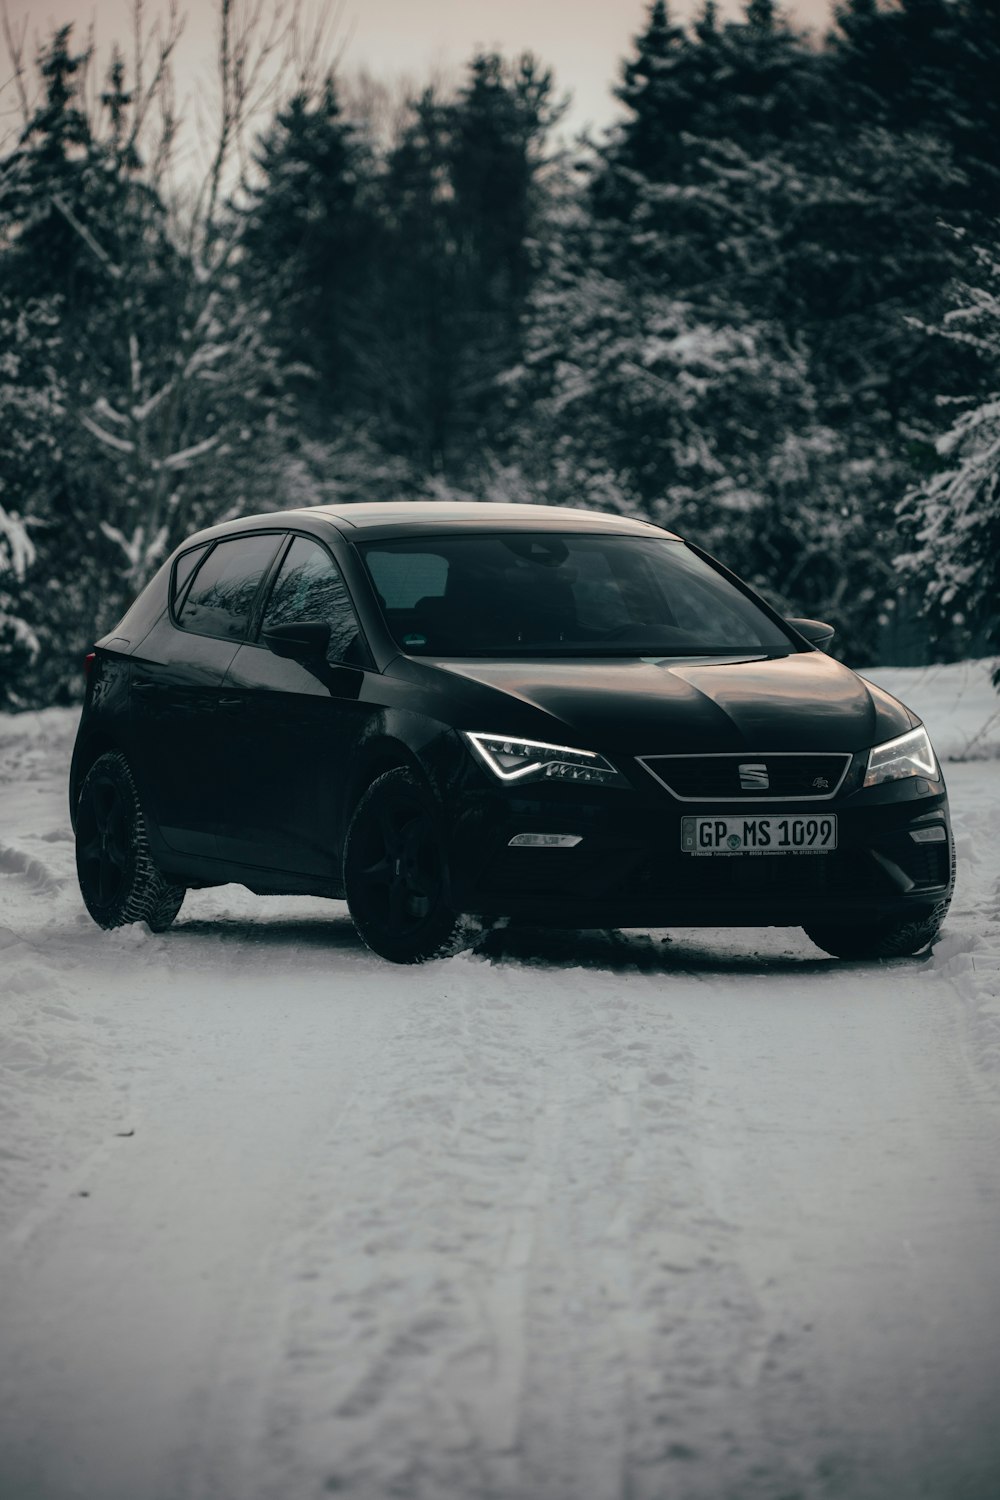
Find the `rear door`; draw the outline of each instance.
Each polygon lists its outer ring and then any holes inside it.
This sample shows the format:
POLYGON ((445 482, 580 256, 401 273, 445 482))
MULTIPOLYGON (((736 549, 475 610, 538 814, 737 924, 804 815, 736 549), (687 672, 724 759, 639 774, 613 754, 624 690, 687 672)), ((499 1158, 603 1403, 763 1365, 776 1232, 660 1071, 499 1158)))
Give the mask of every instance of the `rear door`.
POLYGON ((220 798, 231 753, 231 707, 222 691, 222 681, 248 629, 255 600, 277 551, 281 533, 257 532, 219 540, 180 557, 175 567, 170 607, 144 641, 133 663, 131 706, 133 741, 149 807, 167 845, 176 851, 214 859, 218 854, 216 838, 220 798))
POLYGON ((347 773, 372 709, 363 692, 372 663, 341 572, 330 551, 312 536, 290 535, 253 640, 240 645, 223 682, 225 699, 237 703, 240 755, 230 760, 218 845, 226 859, 262 870, 272 869, 339 881, 339 820, 347 773), (308 664, 275 655, 263 642, 263 634, 273 626, 307 622, 330 625, 330 643, 325 659, 308 664))

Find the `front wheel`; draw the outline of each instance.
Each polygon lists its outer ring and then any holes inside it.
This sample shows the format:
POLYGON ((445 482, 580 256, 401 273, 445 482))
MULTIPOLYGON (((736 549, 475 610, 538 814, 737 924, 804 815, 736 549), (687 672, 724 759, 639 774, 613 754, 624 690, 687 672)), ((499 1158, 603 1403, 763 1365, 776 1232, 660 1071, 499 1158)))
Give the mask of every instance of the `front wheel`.
POLYGON ((87 910, 98 925, 107 929, 144 920, 153 931, 164 931, 176 917, 185 896, 185 887, 172 884, 159 870, 151 857, 145 820, 128 762, 119 751, 103 753, 88 771, 81 788, 76 817, 76 860, 80 888, 87 910))
POLYGON ((831 955, 846 959, 883 959, 914 955, 933 942, 937 937, 949 904, 944 902, 930 912, 918 917, 908 917, 878 924, 830 925, 821 923, 807 925, 803 929, 812 942, 831 955))
POLYGON ((344 886, 352 919, 365 944, 378 955, 396 963, 417 963, 456 951, 461 944, 461 922, 448 900, 446 851, 438 817, 430 794, 410 771, 400 768, 384 773, 365 791, 354 813, 347 836, 344 857, 344 886))

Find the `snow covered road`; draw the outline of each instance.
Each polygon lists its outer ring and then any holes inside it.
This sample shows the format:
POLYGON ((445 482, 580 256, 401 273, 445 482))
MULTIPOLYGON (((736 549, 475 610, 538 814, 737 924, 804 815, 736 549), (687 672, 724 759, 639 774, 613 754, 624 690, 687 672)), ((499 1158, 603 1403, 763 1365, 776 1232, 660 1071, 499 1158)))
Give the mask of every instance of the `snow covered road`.
MULTIPOLYGON (((948 766, 962 876, 945 934, 931 957, 870 966, 824 959, 799 932, 493 935, 474 953, 406 972, 361 949, 339 904, 255 898, 234 888, 191 895, 171 934, 100 933, 81 912, 63 803, 72 715, 56 712, 0 721, 0 1500, 305 1500, 326 1495, 427 1500, 997 1500, 1000 1465, 1000 760, 948 766)), ((972 736, 956 702, 951 723, 972 736)))

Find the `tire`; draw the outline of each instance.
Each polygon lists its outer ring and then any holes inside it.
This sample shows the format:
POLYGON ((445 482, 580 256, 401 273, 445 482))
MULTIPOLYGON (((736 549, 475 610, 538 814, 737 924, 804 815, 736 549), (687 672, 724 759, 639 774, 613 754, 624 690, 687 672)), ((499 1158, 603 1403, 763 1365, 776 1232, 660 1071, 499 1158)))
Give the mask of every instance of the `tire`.
POLYGON ((82 784, 77 807, 76 832, 76 863, 81 893, 90 916, 101 928, 110 929, 144 920, 156 933, 170 927, 182 904, 186 888, 171 883, 158 869, 149 852, 147 827, 128 762, 118 750, 102 753, 89 770, 82 784))
POLYGON ((412 772, 400 767, 382 774, 369 786, 356 807, 346 838, 344 857, 344 884, 350 915, 365 945, 379 956, 396 963, 413 964, 454 953, 463 945, 462 922, 448 900, 447 856, 439 816, 430 794, 412 772))
POLYGON ((917 954, 936 939, 948 908, 947 900, 923 917, 905 918, 876 925, 838 926, 819 924, 806 926, 802 929, 814 944, 833 956, 846 959, 886 959, 917 954))

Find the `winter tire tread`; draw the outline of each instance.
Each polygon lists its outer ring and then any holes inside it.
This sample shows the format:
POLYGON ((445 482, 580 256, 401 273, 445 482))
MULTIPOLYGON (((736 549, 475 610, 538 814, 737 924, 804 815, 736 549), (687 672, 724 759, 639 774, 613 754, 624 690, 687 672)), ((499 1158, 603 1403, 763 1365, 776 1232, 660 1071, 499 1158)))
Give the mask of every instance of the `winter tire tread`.
POLYGON ((430 793, 410 770, 400 767, 387 771, 375 779, 361 796, 353 814, 345 843, 343 864, 345 892, 352 919, 364 943, 379 956, 400 964, 414 964, 454 955, 468 945, 470 938, 469 923, 450 906, 447 895, 446 864, 437 812, 430 793), (372 911, 372 903, 365 893, 360 867, 363 840, 371 835, 371 823, 378 820, 394 800, 423 810, 433 828, 433 835, 440 857, 440 886, 431 909, 423 919, 415 919, 408 931, 395 932, 372 911))
POLYGON ((120 888, 109 901, 102 902, 93 890, 93 882, 85 873, 80 853, 79 816, 77 840, 77 865, 81 891, 89 913, 98 925, 108 930, 143 921, 155 932, 165 931, 177 916, 186 894, 185 887, 173 883, 159 870, 151 855, 147 828, 139 797, 128 761, 120 751, 112 750, 100 755, 89 769, 81 787, 78 808, 83 809, 97 782, 103 780, 112 782, 121 798, 126 819, 128 846, 120 888))

